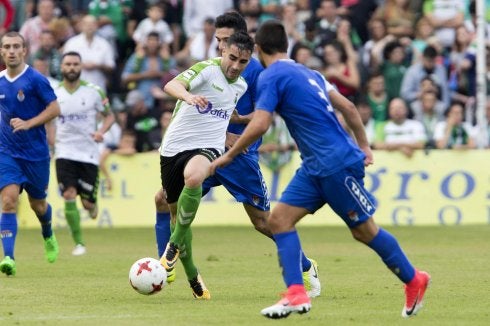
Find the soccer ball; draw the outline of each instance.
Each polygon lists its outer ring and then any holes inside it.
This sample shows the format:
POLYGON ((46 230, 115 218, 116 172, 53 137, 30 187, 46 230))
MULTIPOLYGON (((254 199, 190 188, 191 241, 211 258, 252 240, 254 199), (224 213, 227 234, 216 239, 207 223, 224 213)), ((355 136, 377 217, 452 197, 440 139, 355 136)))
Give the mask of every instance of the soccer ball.
POLYGON ((129 281, 131 285, 139 294, 150 295, 160 292, 166 283, 167 274, 165 269, 157 259, 146 257, 148 258, 142 258, 136 261, 131 267, 129 273, 129 281))

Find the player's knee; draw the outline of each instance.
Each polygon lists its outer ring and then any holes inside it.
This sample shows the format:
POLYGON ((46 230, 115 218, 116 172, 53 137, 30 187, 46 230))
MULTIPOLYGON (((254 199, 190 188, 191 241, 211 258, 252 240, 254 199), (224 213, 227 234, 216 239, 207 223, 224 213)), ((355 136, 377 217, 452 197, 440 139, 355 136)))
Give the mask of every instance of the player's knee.
POLYGON ((159 212, 167 212, 169 211, 165 193, 161 188, 155 195, 154 199, 155 203, 156 210, 159 212))
POLYGON ((268 218, 260 216, 262 217, 251 217, 252 224, 254 225, 255 230, 256 230, 261 233, 268 237, 272 237, 272 233, 269 227, 267 220, 267 219, 268 218))
POLYGON ((5 195, 2 198, 2 211, 5 212, 15 212, 17 207, 18 198, 13 196, 5 195))
POLYGON ((369 244, 372 240, 376 235, 378 231, 378 227, 372 221, 372 219, 369 219, 369 220, 353 228, 351 228, 351 233, 354 239, 365 244, 369 244))
POLYGON ((72 187, 69 187, 69 188, 64 191, 63 191, 62 195, 65 201, 66 200, 72 200, 76 199, 77 193, 76 189, 72 187))
POLYGON ((45 214, 47 210, 47 202, 44 200, 34 200, 36 201, 31 201, 30 204, 31 209, 34 211, 37 216, 41 216, 45 214))

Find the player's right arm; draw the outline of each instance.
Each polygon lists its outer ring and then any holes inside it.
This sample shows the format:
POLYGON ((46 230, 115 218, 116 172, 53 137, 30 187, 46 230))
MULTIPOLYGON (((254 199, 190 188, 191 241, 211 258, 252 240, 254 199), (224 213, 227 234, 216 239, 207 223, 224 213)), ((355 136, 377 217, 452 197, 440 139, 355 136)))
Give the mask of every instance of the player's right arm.
POLYGON ((185 101, 188 105, 197 105, 203 108, 208 105, 208 101, 205 96, 197 95, 193 94, 188 91, 188 85, 183 81, 175 78, 166 84, 164 88, 164 92, 175 98, 179 100, 185 101))
POLYGON ((329 91, 329 97, 332 104, 336 109, 340 111, 345 120, 347 124, 353 132, 358 145, 363 152, 365 153, 366 157, 364 163, 366 166, 372 164, 373 164, 373 157, 367 137, 365 131, 362 121, 355 105, 336 90, 333 89, 329 91))
POLYGON ((19 118, 14 118, 10 120, 10 124, 13 129, 13 133, 22 130, 28 130, 34 127, 44 124, 58 116, 60 113, 60 107, 58 102, 54 99, 42 112, 36 116, 28 120, 23 120, 19 118))

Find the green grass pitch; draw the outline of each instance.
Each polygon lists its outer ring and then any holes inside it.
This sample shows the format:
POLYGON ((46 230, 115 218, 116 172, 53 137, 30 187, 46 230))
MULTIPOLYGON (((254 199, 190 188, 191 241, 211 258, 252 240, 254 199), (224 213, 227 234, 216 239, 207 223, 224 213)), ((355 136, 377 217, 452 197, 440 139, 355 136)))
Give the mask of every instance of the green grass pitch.
POLYGON ((193 298, 181 265, 177 266, 177 280, 155 296, 144 296, 135 292, 128 283, 128 271, 133 262, 142 257, 156 256, 154 233, 152 228, 90 229, 85 230, 88 253, 81 257, 71 257, 73 245, 66 229, 56 230, 61 250, 59 261, 49 265, 44 259, 40 230, 19 229, 16 252, 17 274, 14 278, 0 275, 0 325, 274 325, 446 325, 488 325, 490 321, 490 226, 436 227, 392 227, 386 228, 395 235, 413 263, 431 274, 432 284, 426 295, 424 307, 417 317, 405 321, 400 315, 404 299, 402 285, 370 249, 354 241, 345 227, 298 227, 306 255, 318 260, 323 295, 312 300, 312 310, 306 315, 292 315, 282 321, 268 320, 260 315, 259 310, 276 302, 284 288, 273 243, 249 227, 197 227, 193 228, 195 260, 212 295, 211 301, 198 301, 193 298))

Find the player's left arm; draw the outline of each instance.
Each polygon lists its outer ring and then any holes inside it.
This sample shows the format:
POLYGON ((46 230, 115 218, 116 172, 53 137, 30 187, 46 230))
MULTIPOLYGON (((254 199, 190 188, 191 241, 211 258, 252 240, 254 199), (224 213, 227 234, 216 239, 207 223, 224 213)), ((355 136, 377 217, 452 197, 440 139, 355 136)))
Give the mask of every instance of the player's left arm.
POLYGON ((103 119, 101 127, 92 134, 92 137, 94 141, 99 143, 103 141, 103 136, 111 127, 115 121, 115 116, 111 109, 108 97, 107 96, 104 91, 99 88, 97 88, 98 93, 100 97, 100 100, 96 102, 96 107, 98 111, 102 114, 103 119))
POLYGON ((102 142, 103 140, 103 135, 110 129, 112 125, 115 121, 115 117, 112 111, 108 111, 103 113, 103 122, 101 127, 97 130, 96 130, 92 136, 95 142, 102 142))
POLYGON ((329 97, 331 102, 334 107, 340 111, 344 118, 347 124, 353 132, 358 145, 363 152, 365 153, 366 157, 365 162, 364 162, 366 166, 373 163, 373 157, 361 118, 355 105, 341 94, 335 90, 331 90, 329 93, 329 97))
POLYGON ((239 138, 235 144, 222 156, 212 162, 210 169, 211 176, 213 175, 218 167, 223 167, 227 165, 238 155, 243 152, 253 143, 263 135, 268 129, 272 121, 272 114, 265 110, 256 109, 254 115, 252 119, 245 129, 243 133, 239 138))
POLYGON ((54 99, 46 108, 46 109, 36 116, 28 120, 23 120, 19 118, 14 118, 10 120, 10 124, 13 129, 13 133, 22 130, 27 130, 44 124, 58 116, 59 116, 60 112, 60 107, 58 102, 54 99))

